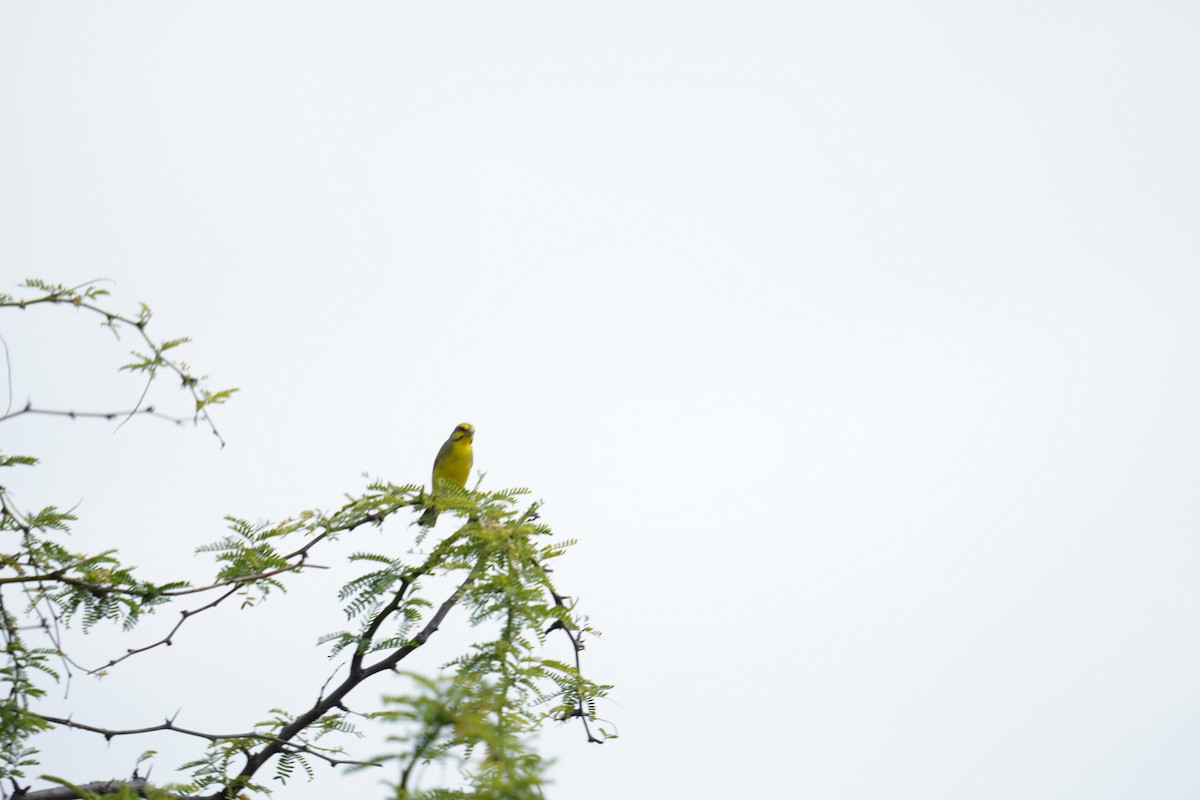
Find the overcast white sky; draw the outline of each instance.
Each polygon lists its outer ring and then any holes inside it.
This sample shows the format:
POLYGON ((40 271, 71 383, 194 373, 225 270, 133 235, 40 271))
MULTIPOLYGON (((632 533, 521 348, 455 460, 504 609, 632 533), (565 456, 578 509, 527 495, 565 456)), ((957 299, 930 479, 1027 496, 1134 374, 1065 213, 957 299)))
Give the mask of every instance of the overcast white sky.
MULTIPOLYGON (((146 418, 123 427, 24 418, 3 424, 3 450, 42 455, 44 467, 3 479, 26 502, 79 503, 78 548, 117 548, 149 575, 211 573, 193 548, 220 537, 224 513, 260 520, 336 504, 369 473, 397 482, 425 482, 435 449, 460 420, 477 425, 476 462, 490 486, 531 485, 558 533, 581 540, 557 574, 606 635, 586 651, 588 669, 617 688, 600 713, 620 728, 620 741, 588 747, 573 726, 546 732, 557 797, 803 797, 815 800, 1193 797, 1200 795, 1199 417, 1200 5, 1182 2, 855 2, 90 3, 10 1, 0 9, 0 292, 30 275, 68 282, 110 277, 117 307, 151 304, 159 336, 192 335, 189 359, 216 384, 243 390, 216 418, 229 445, 146 418)), ((305 708, 331 668, 314 639, 341 624, 331 579, 315 575, 252 614, 224 608, 200 617, 175 646, 129 662, 100 684, 78 675, 59 707, 96 724, 143 726, 178 711, 180 725, 241 731, 274 707, 305 708)), ((129 406, 140 386, 113 373, 128 351, 81 314, 44 309, 1 315, 18 403, 104 411, 129 406)), ((45 770, 78 780, 127 775, 141 750, 159 748, 155 780, 191 755, 191 741, 115 741, 75 733, 44 736, 45 770)), ((288 785, 281 798, 382 797, 378 773, 341 780, 319 765, 317 783, 288 785)), ((100 661, 157 637, 174 621, 169 611, 125 639, 102 629, 81 644, 100 661)), ((364 532, 352 548, 402 546, 412 532, 399 525, 364 532)), ((154 401, 186 411, 184 398, 166 386, 154 401)))

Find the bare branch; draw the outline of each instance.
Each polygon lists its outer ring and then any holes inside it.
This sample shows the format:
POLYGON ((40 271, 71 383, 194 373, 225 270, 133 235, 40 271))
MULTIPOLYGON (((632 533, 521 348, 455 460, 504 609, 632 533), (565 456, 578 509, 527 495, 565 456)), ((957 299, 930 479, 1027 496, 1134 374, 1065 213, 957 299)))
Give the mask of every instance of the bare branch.
POLYGON ((167 731, 204 739, 213 742, 232 740, 255 740, 278 745, 281 752, 294 753, 303 753, 324 760, 332 765, 378 766, 376 762, 367 762, 349 759, 341 759, 327 754, 335 751, 329 748, 320 748, 307 744, 298 744, 282 740, 276 737, 256 732, 225 734, 215 734, 183 728, 174 724, 173 717, 158 725, 132 729, 108 729, 76 722, 71 719, 42 715, 37 715, 44 721, 64 727, 95 733, 103 736, 107 741, 116 737, 138 735, 162 731, 167 731))
POLYGON ((111 421, 119 417, 129 417, 136 414, 156 417, 180 425, 190 421, 185 418, 178 418, 158 411, 152 406, 125 411, 111 412, 87 412, 67 411, 35 408, 28 402, 25 407, 0 417, 0 422, 11 420, 26 414, 34 414, 65 417, 73 419, 102 419, 111 421))
MULTIPOLYGON (((577 672, 582 674, 582 669, 580 653, 584 649, 579 636, 560 620, 556 620, 546 631, 546 634, 556 629, 563 631, 571 642, 577 672)), ((581 696, 578 701, 578 705, 573 715, 579 717, 583 725, 588 743, 604 744, 604 740, 595 737, 590 728, 588 717, 583 705, 583 700, 581 696)), ((535 564, 543 575, 547 587, 557 607, 566 608, 566 597, 558 594, 553 585, 548 571, 541 563, 535 564)))

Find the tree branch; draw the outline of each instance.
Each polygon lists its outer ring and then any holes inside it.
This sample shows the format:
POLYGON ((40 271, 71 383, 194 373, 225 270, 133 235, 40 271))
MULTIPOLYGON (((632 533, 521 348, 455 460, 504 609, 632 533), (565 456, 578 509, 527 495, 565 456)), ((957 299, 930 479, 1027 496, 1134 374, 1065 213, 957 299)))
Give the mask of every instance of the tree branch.
MULTIPOLYGON (((94 674, 117 664, 135 655, 163 645, 170 645, 174 636, 189 617, 216 606, 234 594, 243 586, 281 574, 306 568, 321 569, 326 567, 307 563, 308 554, 317 544, 335 533, 353 530, 365 524, 382 522, 390 513, 411 504, 403 503, 393 510, 367 513, 338 524, 326 524, 324 531, 311 539, 301 547, 282 558, 298 562, 262 572, 228 579, 204 586, 183 588, 159 592, 97 584, 69 577, 70 565, 46 573, 0 577, 0 585, 13 584, 61 583, 99 596, 114 594, 144 599, 151 596, 164 597, 179 597, 207 592, 228 587, 233 588, 212 602, 197 608, 181 612, 181 618, 164 638, 144 647, 129 649, 125 654, 87 672, 94 674)), ((5 500, 0 493, 0 501, 5 500)))
MULTIPOLYGON (((109 794, 119 792, 124 786, 134 789, 139 796, 145 796, 145 789, 154 787, 142 778, 133 778, 127 781, 112 780, 108 781, 100 781, 79 785, 78 789, 95 794, 109 794)), ((12 796, 12 800, 79 800, 80 794, 70 786, 58 786, 52 788, 34 791, 19 787, 12 796)), ((175 800, 196 800, 192 797, 163 792, 164 795, 175 800)))
POLYGON ((337 758, 326 754, 337 751, 327 748, 320 748, 307 744, 299 744, 256 732, 228 734, 214 734, 188 729, 175 725, 173 719, 168 719, 162 724, 133 729, 113 730, 76 722, 71 719, 44 715, 36 715, 47 722, 64 727, 95 733, 103 736, 106 741, 116 737, 136 735, 162 731, 168 731, 216 742, 230 740, 255 740, 278 745, 281 752, 304 753, 322 759, 332 765, 378 766, 377 762, 366 762, 357 760, 337 758))
POLYGON ((289 742, 330 711, 341 706, 344 698, 368 678, 381 672, 392 670, 402 660, 425 643, 438 629, 445 617, 484 570, 487 558, 483 557, 476 564, 472 571, 447 599, 442 603, 424 627, 412 640, 372 666, 352 670, 349 676, 328 695, 318 700, 316 704, 279 731, 277 738, 258 752, 248 756, 246 765, 240 773, 218 792, 210 796, 209 800, 219 800, 233 796, 273 757, 286 751, 289 742))
MULTIPOLYGON (((582 669, 580 653, 584 648, 580 639, 561 619, 557 619, 547 630, 547 634, 556 629, 562 630, 571 642, 577 674, 582 674, 582 669)), ((584 727, 588 743, 604 744, 604 739, 595 738, 590 728, 588 717, 583 705, 583 698, 579 697, 576 711, 573 715, 579 717, 584 727)), ((543 575, 547 587, 557 607, 566 608, 565 597, 557 593, 550 578, 548 570, 541 564, 535 564, 543 575)))
POLYGON ((87 670, 89 674, 95 674, 107 669, 137 654, 165 645, 170 646, 174 636, 186 621, 191 617, 203 611, 213 608, 236 593, 239 587, 234 587, 208 604, 194 609, 182 611, 178 621, 165 637, 151 644, 138 648, 131 648, 123 655, 113 659, 101 666, 94 669, 87 670))
POLYGON ((442 558, 442 554, 452 542, 461 537, 463 529, 460 529, 440 543, 423 564, 401 580, 401 585, 387 606, 378 612, 359 639, 359 643, 351 660, 350 668, 351 676, 362 669, 363 661, 371 644, 383 623, 398 610, 404 599, 404 594, 420 576, 428 574, 434 564, 442 558))
POLYGON ((31 403, 27 403, 25 407, 0 417, 0 422, 7 421, 26 414, 35 414, 66 417, 73 419, 88 418, 104 419, 110 421, 119 417, 128 417, 138 414, 156 417, 181 425, 189 420, 182 418, 174 417, 158 411, 152 406, 125 411, 113 412, 86 412, 68 411, 34 408, 31 403))
MULTIPOLYGON (((135 329, 153 354, 147 388, 154 378, 154 368, 165 367, 177 375, 183 387, 188 389, 196 403, 196 412, 192 420, 203 419, 223 449, 225 442, 205 407, 208 398, 202 398, 197 388, 202 378, 198 378, 185 371, 186 366, 164 357, 163 353, 170 343, 158 344, 147 334, 145 329, 150 320, 150 310, 143 304, 143 312, 137 320, 112 312, 84 300, 85 296, 89 298, 108 294, 106 290, 87 290, 82 295, 78 292, 96 281, 90 281, 72 288, 59 286, 53 287, 27 282, 25 286, 46 292, 45 296, 35 298, 31 300, 14 300, 0 301, 0 308, 10 307, 24 310, 32 306, 44 304, 61 305, 70 305, 93 312, 106 318, 104 324, 115 331, 118 323, 135 329)), ((137 405, 126 417, 126 421, 140 410, 141 398, 137 405)), ((180 344, 181 339, 173 343, 180 344)))

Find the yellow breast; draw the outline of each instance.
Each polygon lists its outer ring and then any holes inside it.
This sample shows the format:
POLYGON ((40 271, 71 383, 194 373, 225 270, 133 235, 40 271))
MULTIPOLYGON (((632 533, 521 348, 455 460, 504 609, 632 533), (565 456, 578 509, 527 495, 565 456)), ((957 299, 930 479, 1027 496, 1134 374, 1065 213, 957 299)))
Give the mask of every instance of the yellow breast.
POLYGON ((463 488, 469 476, 473 461, 471 442, 469 438, 463 438, 456 441, 452 439, 444 443, 438 454, 433 471, 433 487, 435 491, 439 480, 448 480, 463 488))

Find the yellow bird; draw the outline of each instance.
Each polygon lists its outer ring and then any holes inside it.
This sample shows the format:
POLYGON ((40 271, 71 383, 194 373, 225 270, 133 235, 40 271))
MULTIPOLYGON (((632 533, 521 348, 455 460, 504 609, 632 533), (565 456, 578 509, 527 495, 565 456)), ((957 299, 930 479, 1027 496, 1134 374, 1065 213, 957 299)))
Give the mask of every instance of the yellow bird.
MULTIPOLYGON (((439 480, 449 481, 460 487, 464 487, 473 464, 472 444, 475 430, 471 424, 461 423, 455 429, 440 449, 433 465, 431 490, 436 494, 439 480)), ((437 508, 429 507, 418 521, 420 526, 431 527, 436 523, 438 513, 437 508)))

